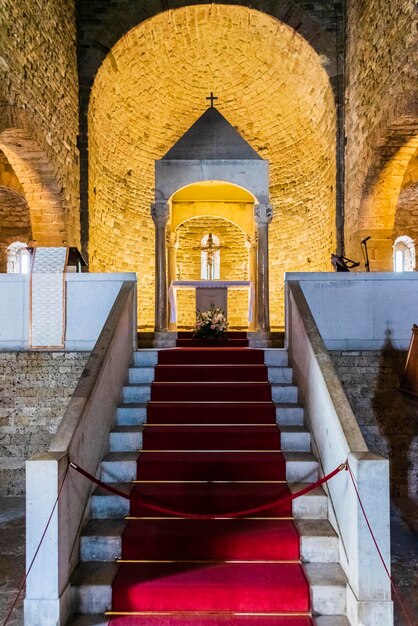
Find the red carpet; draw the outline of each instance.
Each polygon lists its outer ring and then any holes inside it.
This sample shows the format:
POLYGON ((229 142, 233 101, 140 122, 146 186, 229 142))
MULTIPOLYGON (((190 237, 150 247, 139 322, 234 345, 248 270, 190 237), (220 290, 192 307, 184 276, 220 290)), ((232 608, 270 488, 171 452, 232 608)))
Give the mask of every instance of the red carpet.
MULTIPOLYGON (((274 502, 282 496, 286 496, 289 492, 287 485, 283 483, 235 483, 227 482, 217 483, 213 482, 195 483, 167 483, 143 483, 135 485, 132 493, 131 514, 135 516, 156 516, 154 512, 144 506, 141 502, 145 501, 154 504, 164 505, 165 508, 176 508, 194 514, 211 514, 215 512, 220 514, 254 508, 270 502, 274 502)), ((285 501, 271 508, 264 510, 260 515, 264 517, 290 517, 292 513, 292 507, 290 499, 285 501)))
POLYGON ((280 450, 280 432, 276 426, 224 426, 220 425, 202 426, 172 426, 150 425, 144 428, 143 439, 144 450, 218 450, 222 449, 229 450, 235 449, 242 450, 280 450))
POLYGON ((181 336, 178 343, 195 346, 160 351, 143 436, 143 448, 138 457, 136 482, 132 491, 131 514, 122 538, 122 558, 113 584, 112 607, 112 626, 123 626, 311 626, 309 587, 300 563, 299 536, 291 518, 292 509, 290 500, 244 518, 188 519, 184 514, 221 515, 264 505, 290 493, 285 480, 286 471, 284 458, 280 450, 280 433, 275 422, 275 412, 261 350, 236 347, 237 342, 247 342, 244 337, 238 336, 223 347, 200 347, 187 336, 181 336), (178 516, 157 512, 147 507, 147 503, 176 511, 178 516))
POLYGON ((147 420, 149 424, 245 424, 276 424, 276 411, 271 401, 246 403, 242 402, 227 403, 221 402, 164 402, 151 401, 148 406, 147 413, 147 420))

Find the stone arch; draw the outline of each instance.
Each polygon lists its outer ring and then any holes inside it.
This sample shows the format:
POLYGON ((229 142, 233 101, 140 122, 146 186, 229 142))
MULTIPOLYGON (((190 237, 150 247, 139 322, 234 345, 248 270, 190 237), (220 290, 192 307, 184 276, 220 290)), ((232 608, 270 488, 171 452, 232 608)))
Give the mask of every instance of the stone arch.
MULTIPOLYGON (((250 256, 247 244, 247 236, 243 229, 235 222, 223 216, 209 215, 200 215, 187 218, 177 226, 176 237, 178 246, 177 251, 176 265, 180 273, 175 277, 181 280, 201 280, 201 257, 199 248, 203 236, 210 232, 219 238, 222 248, 220 252, 220 270, 219 279, 224 280, 248 280, 250 271, 250 256)), ((228 314, 231 327, 247 327, 248 321, 248 294, 246 290, 238 290, 230 289, 228 295, 228 314)), ((193 327, 195 316, 195 292, 193 288, 189 290, 178 290, 177 297, 178 328, 188 328, 193 327)))
POLYGON ((270 198, 275 213, 270 227, 271 277, 275 295, 272 310, 272 327, 283 325, 283 298, 280 288, 284 271, 321 270, 329 268, 329 255, 335 248, 335 172, 336 110, 331 83, 318 55, 304 39, 288 26, 259 11, 234 5, 206 4, 163 13, 139 25, 118 41, 100 68, 95 81, 89 108, 89 208, 91 228, 89 244, 90 266, 93 271, 142 269, 138 278, 143 298, 138 320, 143 328, 153 328, 154 229, 149 208, 153 200, 154 166, 206 109, 208 89, 219 92, 218 110, 262 158, 270 161, 270 198), (228 38, 229 49, 226 54, 224 42, 228 38))
POLYGON ((88 257, 89 228, 90 230, 88 180, 89 176, 88 127, 88 110, 94 81, 101 66, 109 54, 116 69, 117 62, 112 50, 119 40, 136 27, 146 21, 165 12, 171 13, 180 8, 198 9, 204 5, 211 6, 215 12, 218 7, 229 6, 237 6, 248 9, 248 23, 251 24, 251 11, 256 10, 266 14, 291 28, 296 36, 301 36, 315 51, 320 62, 329 76, 337 104, 338 130, 336 134, 336 140, 340 145, 335 154, 339 164, 335 182, 337 203, 337 246, 341 245, 343 228, 342 223, 343 184, 344 176, 342 153, 344 149, 342 144, 344 137, 342 112, 344 99, 343 62, 344 12, 343 3, 339 0, 325 7, 315 3, 308 5, 302 0, 229 0, 225 2, 202 0, 147 0, 133 3, 128 0, 116 0, 111 3, 105 3, 98 14, 93 3, 80 3, 78 10, 78 21, 81 26, 78 31, 78 57, 80 100, 80 134, 79 139, 80 161, 80 182, 81 238, 83 251, 88 257))
POLYGON ((28 203, 23 195, 10 187, 0 184, 0 272, 6 272, 7 266, 7 249, 11 244, 17 240, 23 241, 27 244, 32 238, 30 214, 28 203))
MULTIPOLYGON (((128 0, 117 0, 102 6, 100 14, 94 13, 94 20, 89 21, 89 8, 88 3, 80 7, 79 21, 86 25, 81 34, 79 41, 80 60, 79 69, 82 86, 90 91, 95 76, 107 55, 119 40, 130 30, 145 21, 165 11, 172 11, 181 7, 207 5, 209 0, 174 0, 159 3, 151 1, 133 3, 128 0)), ((299 6, 295 0, 278 0, 268 3, 263 0, 229 0, 227 5, 236 5, 261 11, 287 25, 303 37, 317 53, 330 77, 336 76, 338 69, 335 39, 321 21, 321 14, 314 15, 308 10, 299 6)), ((216 11, 216 4, 227 4, 216 1, 211 3, 216 11)), ((334 20, 333 29, 337 28, 334 20)), ((336 20, 335 13, 332 17, 336 20)))
POLYGON ((237 226, 248 236, 253 235, 254 231, 254 203, 259 201, 248 189, 226 181, 201 181, 177 189, 170 199, 170 226, 173 231, 184 222, 195 217, 210 215, 226 219, 237 226), (214 183, 218 188, 209 200, 199 199, 199 192, 204 186, 205 182, 214 183), (232 193, 228 201, 219 202, 219 198, 224 197, 232 189, 232 193), (192 197, 194 189, 196 196, 192 197), (235 200, 232 195, 236 195, 235 200))
POLYGON ((416 256, 414 240, 410 237, 406 235, 397 236, 393 246, 393 257, 394 271, 414 271, 416 263, 416 256), (399 259, 402 263, 398 264, 399 259), (400 260, 398 257, 399 254, 400 260))
POLYGON ((60 188, 49 160, 33 139, 29 132, 18 128, 9 128, 0 133, 0 151, 4 154, 12 169, 20 187, 21 192, 29 208, 32 239, 36 245, 63 245, 66 241, 66 225, 65 212, 62 200, 60 188))
MULTIPOLYGON (((418 103, 414 98, 404 100, 400 106, 394 106, 390 116, 390 123, 384 128, 376 129, 376 149, 363 188, 359 211, 355 236, 359 241, 366 236, 372 236, 370 244, 371 254, 371 269, 378 270, 391 270, 393 266, 392 257, 392 246, 397 234, 409 234, 399 231, 400 225, 396 223, 398 206, 402 204, 402 200, 414 193, 406 191, 407 183, 405 179, 408 175, 411 163, 416 157, 418 150, 418 103), (381 134, 379 139, 377 133, 381 134)), ((410 225, 402 224, 408 229, 410 225)))
POLYGON ((7 273, 29 273, 31 270, 31 255, 26 244, 19 241, 15 241, 7 247, 7 273))

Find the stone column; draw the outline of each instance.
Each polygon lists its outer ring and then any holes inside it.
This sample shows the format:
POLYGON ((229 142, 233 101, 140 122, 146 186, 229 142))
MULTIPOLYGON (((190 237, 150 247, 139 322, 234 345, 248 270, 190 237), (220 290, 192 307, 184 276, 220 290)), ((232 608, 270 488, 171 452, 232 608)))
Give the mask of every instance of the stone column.
MULTIPOLYGON (((167 234, 168 260, 168 286, 170 287, 171 283, 177 279, 176 251, 178 247, 177 234, 176 232, 171 232, 167 234)), ((176 324, 169 321, 168 326, 170 331, 176 331, 176 324)))
POLYGON ((271 204, 256 204, 254 208, 254 214, 257 230, 257 238, 258 242, 257 253, 257 286, 256 291, 257 313, 257 332, 270 332, 269 304, 269 269, 268 246, 268 224, 271 222, 273 213, 271 204))
POLYGON ((256 296, 257 292, 257 239, 255 234, 252 236, 248 236, 246 241, 246 245, 249 255, 249 275, 248 277, 253 286, 255 295, 253 303, 252 317, 252 321, 250 322, 249 329, 251 331, 255 331, 257 326, 257 300, 256 296))
POLYGON ((155 332, 167 332, 168 328, 168 304, 167 281, 166 244, 166 225, 169 218, 169 207, 167 203, 156 203, 151 205, 151 213, 155 226, 155 332))

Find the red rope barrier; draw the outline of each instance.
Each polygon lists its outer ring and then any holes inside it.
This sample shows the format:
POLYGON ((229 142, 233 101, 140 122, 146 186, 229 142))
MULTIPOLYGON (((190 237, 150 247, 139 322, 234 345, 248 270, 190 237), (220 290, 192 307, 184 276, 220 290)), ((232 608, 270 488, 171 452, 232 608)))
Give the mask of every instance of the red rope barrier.
POLYGON ((36 559, 42 544, 56 508, 67 476, 68 472, 70 466, 68 465, 65 471, 61 484, 59 488, 57 497, 54 504, 46 525, 36 550, 27 571, 23 577, 16 596, 12 605, 3 623, 3 626, 6 626, 16 605, 31 570, 36 559))
MULTIPOLYGON (((347 461, 340 465, 330 473, 314 483, 297 492, 287 494, 269 503, 255 507, 235 512, 219 514, 194 514, 176 510, 171 508, 150 503, 141 499, 141 504, 148 508, 157 512, 189 519, 199 519, 203 520, 207 519, 232 518, 246 516, 261 512, 271 508, 282 502, 295 499, 311 491, 317 487, 328 481, 340 472, 347 468, 347 461)), ((131 501, 131 496, 101 481, 71 461, 70 466, 71 467, 94 483, 112 493, 131 501)))
POLYGON ((392 577, 386 564, 376 539, 372 529, 363 505, 350 465, 347 460, 347 467, 358 501, 365 520, 375 546, 386 573, 390 581, 391 587, 398 602, 403 612, 407 622, 409 626, 416 626, 416 623, 414 624, 405 606, 393 581, 392 577))

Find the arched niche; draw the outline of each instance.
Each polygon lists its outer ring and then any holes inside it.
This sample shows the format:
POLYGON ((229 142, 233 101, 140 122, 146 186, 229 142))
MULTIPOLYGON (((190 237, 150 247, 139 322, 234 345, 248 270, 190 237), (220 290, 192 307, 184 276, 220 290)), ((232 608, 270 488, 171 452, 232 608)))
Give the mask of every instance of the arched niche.
POLYGON ((170 217, 169 225, 172 232, 176 230, 181 223, 189 219, 203 215, 221 217, 234 223, 248 236, 252 235, 254 231, 254 204, 259 201, 248 189, 223 180, 205 180, 178 189, 169 199, 170 217))

